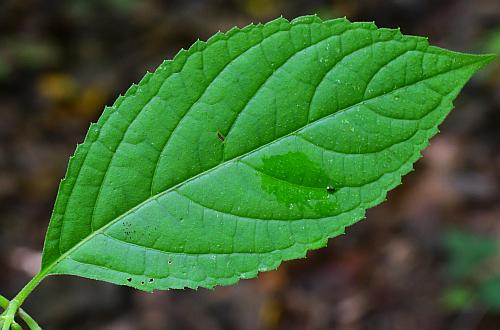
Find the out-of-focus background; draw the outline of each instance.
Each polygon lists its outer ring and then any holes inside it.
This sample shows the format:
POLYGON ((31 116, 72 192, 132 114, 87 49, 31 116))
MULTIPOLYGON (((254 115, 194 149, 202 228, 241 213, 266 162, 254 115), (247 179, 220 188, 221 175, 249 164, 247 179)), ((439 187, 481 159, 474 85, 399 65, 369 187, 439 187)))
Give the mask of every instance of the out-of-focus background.
MULTIPOLYGON (((309 253, 307 259, 286 262, 277 271, 261 274, 258 279, 241 281, 238 285, 209 290, 144 293, 132 289, 75 277, 49 277, 31 296, 24 306, 48 329, 98 329, 117 330, 140 329, 392 329, 396 330, 471 329, 500 329, 500 59, 475 76, 455 102, 456 107, 412 173, 404 179, 404 184, 390 193, 388 202, 368 211, 367 219, 348 229, 347 235, 331 240, 327 248, 309 253)), ((77 142, 81 142, 91 121, 96 121, 104 106, 110 103, 131 84, 182 48, 188 48, 197 38, 206 39, 217 31, 283 16, 290 18, 314 12, 325 18, 346 16, 353 21, 374 20, 381 27, 401 27, 402 33, 428 36, 432 44, 460 51, 500 53, 500 2, 496 0, 361 0, 175 0, 166 1, 152 0, 70 0, 66 1, 2 0, 0 4, 0 293, 12 297, 38 270, 42 243, 59 182, 65 172, 67 161, 77 142)))

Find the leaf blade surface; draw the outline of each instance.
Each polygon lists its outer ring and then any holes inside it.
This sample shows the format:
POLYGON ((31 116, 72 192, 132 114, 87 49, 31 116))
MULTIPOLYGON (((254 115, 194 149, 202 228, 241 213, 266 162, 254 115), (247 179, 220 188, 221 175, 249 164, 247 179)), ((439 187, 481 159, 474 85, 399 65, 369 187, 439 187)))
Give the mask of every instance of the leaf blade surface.
POLYGON ((59 192, 44 248, 42 270, 50 274, 72 274, 131 286, 144 290, 223 285, 275 268, 284 260, 303 257, 307 250, 324 246, 329 238, 342 233, 345 227, 364 217, 365 210, 382 202, 387 192, 399 184, 402 175, 407 173, 452 107, 452 101, 470 76, 492 58, 456 53, 430 46, 425 38, 401 35, 398 30, 378 29, 372 23, 351 23, 344 19, 323 22, 315 17, 305 17, 291 22, 281 18, 265 25, 251 26, 215 36, 205 43, 199 42, 163 64, 105 110, 98 122, 92 125, 84 143, 77 148, 59 192))

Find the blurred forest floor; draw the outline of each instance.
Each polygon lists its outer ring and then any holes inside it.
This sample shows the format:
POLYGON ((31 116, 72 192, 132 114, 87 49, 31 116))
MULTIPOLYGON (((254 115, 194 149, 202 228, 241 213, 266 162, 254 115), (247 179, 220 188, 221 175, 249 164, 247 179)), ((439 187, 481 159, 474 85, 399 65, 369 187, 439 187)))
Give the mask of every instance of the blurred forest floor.
MULTIPOLYGON (((25 306, 47 329, 98 329, 117 330, 140 329, 383 329, 395 330, 472 329, 500 329, 500 60, 496 60, 469 83, 455 103, 456 107, 415 168, 389 196, 387 202, 369 211, 366 220, 348 229, 349 234, 332 240, 327 248, 310 252, 307 258, 285 263, 277 271, 261 274, 258 279, 241 281, 238 285, 210 290, 160 292, 148 294, 109 284, 73 277, 48 278, 32 295, 25 306)), ((11 297, 38 271, 42 243, 59 182, 77 142, 82 142, 90 121, 96 121, 105 105, 109 105, 134 82, 182 48, 187 48, 198 38, 205 40, 217 31, 283 16, 289 18, 317 12, 323 18, 346 16, 352 21, 373 20, 381 27, 401 27, 402 33, 428 36, 432 44, 459 51, 500 53, 500 2, 496 0, 459 1, 381 0, 348 1, 220 0, 137 1, 127 0, 72 0, 66 1, 0 0, 0 210, 0 292, 11 297)))

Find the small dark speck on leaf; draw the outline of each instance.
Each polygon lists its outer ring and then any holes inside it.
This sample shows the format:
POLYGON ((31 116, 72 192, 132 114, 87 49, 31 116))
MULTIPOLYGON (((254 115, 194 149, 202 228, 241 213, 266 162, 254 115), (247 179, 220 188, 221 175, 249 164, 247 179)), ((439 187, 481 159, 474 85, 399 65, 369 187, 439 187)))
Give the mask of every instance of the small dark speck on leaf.
POLYGON ((168 262, 169 265, 173 263, 172 262, 170 259, 168 262))
POLYGON ((329 194, 331 194, 335 192, 335 188, 331 185, 328 185, 326 189, 329 194))
POLYGON ((217 134, 218 139, 222 142, 223 142, 225 141, 225 137, 222 133, 218 131, 217 134))
POLYGON ((153 283, 154 281, 154 279, 150 278, 149 281, 149 283, 153 283))
POLYGON ((130 282, 132 281, 132 278, 127 278, 127 281, 130 282))
POLYGON ((141 281, 141 285, 144 285, 146 283, 143 281, 141 281))

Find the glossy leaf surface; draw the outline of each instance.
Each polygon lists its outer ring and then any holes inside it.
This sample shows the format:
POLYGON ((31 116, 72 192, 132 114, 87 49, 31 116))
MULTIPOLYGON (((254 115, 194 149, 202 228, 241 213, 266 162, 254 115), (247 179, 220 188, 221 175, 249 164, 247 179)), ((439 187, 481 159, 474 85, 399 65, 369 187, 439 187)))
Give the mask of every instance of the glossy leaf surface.
POLYGON ((71 274, 135 287, 144 290, 226 285, 276 267, 284 260, 303 257, 307 250, 324 246, 329 238, 344 232, 344 228, 364 217, 365 210, 382 202, 388 191, 399 184, 452 107, 452 101, 472 74, 492 57, 457 53, 430 46, 425 38, 402 35, 398 30, 378 29, 373 23, 351 23, 344 19, 322 21, 316 17, 304 17, 290 22, 284 19, 215 35, 207 42, 198 42, 162 65, 104 111, 99 121, 91 126, 84 143, 78 147, 70 162, 67 175, 61 184, 45 243, 42 272, 46 274, 71 274))

